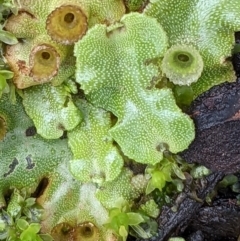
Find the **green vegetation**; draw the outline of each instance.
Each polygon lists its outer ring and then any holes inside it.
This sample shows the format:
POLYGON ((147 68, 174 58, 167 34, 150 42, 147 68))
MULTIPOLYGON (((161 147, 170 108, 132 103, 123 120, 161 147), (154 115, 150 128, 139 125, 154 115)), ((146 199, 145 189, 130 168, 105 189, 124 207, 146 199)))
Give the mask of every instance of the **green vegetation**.
POLYGON ((53 240, 50 235, 46 234, 39 234, 41 227, 40 223, 42 216, 43 208, 35 203, 35 198, 31 198, 25 189, 19 191, 15 188, 11 196, 11 201, 8 205, 7 210, 2 209, 0 215, 0 240, 15 241, 51 241, 53 240))
POLYGON ((6 62, 3 57, 3 51, 2 46, 3 48, 3 43, 10 45, 14 45, 14 44, 18 43, 18 41, 16 37, 11 33, 7 31, 3 30, 4 25, 6 17, 8 16, 11 10, 16 13, 16 10, 12 1, 9 1, 4 0, 0 1, 0 50, 0 99, 3 93, 9 93, 11 84, 8 83, 8 80, 12 79, 14 74, 13 73, 13 72, 7 69, 6 62))
MULTIPOLYGON (((48 241, 52 239, 62 241, 125 241, 129 233, 138 237, 147 238, 153 236, 157 229, 156 219, 163 204, 170 203, 173 195, 182 192, 186 178, 199 178, 210 173, 206 168, 187 164, 176 155, 189 147, 195 136, 194 124, 191 118, 182 111, 194 98, 211 87, 226 81, 235 81, 235 74, 228 58, 234 50, 234 31, 240 31, 240 1, 208 0, 155 0, 150 2, 141 0, 105 0, 101 1, 89 0, 20 0, 16 1, 0 0, 0 164, 0 240, 48 241)), ((228 180, 232 188, 238 192, 239 188, 234 182, 234 177, 228 180)))

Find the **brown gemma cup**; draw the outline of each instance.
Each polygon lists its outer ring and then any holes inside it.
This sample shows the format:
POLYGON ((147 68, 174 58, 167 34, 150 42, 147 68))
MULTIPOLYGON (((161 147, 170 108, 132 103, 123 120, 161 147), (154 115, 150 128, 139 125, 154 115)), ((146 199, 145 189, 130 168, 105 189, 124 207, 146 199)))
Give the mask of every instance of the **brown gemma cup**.
POLYGON ((99 231, 98 229, 93 223, 89 222, 83 222, 73 227, 67 223, 60 223, 55 226, 52 231, 51 234, 54 239, 54 240, 63 241, 99 241, 99 231))
POLYGON ((89 222, 84 222, 79 224, 75 227, 74 228, 72 233, 73 237, 73 240, 76 241, 99 241, 99 231, 98 229, 93 223, 89 222))
POLYGON ((31 52, 29 61, 30 69, 30 77, 32 77, 34 81, 39 82, 44 82, 48 81, 55 76, 58 72, 59 67, 60 63, 60 57, 54 47, 47 45, 39 45, 35 47, 34 47, 32 51, 31 52))
POLYGON ((61 223, 60 223, 55 226, 52 230, 51 235, 54 239, 54 240, 63 241, 73 241, 72 235, 71 234, 73 227, 67 223, 65 222, 61 223))
POLYGON ((3 140, 6 134, 7 130, 7 126, 5 118, 0 115, 0 141, 3 140))
POLYGON ((56 9, 49 14, 47 18, 46 24, 46 28, 48 33, 54 41, 61 43, 65 45, 70 45, 82 38, 82 36, 86 33, 88 26, 87 21, 87 17, 79 6, 71 5, 65 5, 56 9))

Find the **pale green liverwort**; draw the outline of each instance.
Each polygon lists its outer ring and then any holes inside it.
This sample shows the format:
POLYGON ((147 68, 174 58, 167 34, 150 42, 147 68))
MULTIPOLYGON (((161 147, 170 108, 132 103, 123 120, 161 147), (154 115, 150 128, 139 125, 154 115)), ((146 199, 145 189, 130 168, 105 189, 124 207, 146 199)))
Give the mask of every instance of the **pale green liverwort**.
POLYGON ((31 87, 26 91, 24 91, 23 98, 23 104, 27 113, 32 119, 36 127, 39 134, 43 137, 47 139, 55 139, 60 138, 65 130, 71 130, 75 128, 79 123, 82 119, 82 115, 79 109, 76 107, 71 99, 71 95, 63 86, 59 86, 55 87, 47 84, 36 87, 31 87))
POLYGON ((199 52, 202 57, 204 65, 202 74, 198 81, 191 85, 194 91, 195 97, 207 90, 214 85, 216 85, 226 81, 235 81, 236 77, 231 62, 227 58, 231 56, 232 49, 235 42, 234 37, 234 32, 240 30, 240 16, 239 18, 240 7, 239 0, 232 0, 228 1, 224 0, 213 0, 209 1, 205 0, 183 0, 179 1, 171 0, 152 0, 144 10, 144 14, 156 18, 166 32, 168 37, 170 46, 179 45, 190 45, 190 52, 193 46, 199 52))
POLYGON ((79 180, 83 182, 95 182, 101 185, 102 183, 114 180, 121 172, 123 165, 123 159, 116 147, 113 144, 113 139, 109 134, 109 130, 111 127, 110 113, 92 106, 85 101, 78 101, 78 105, 84 115, 82 123, 76 128, 68 133, 69 145, 75 158, 70 163, 70 169, 73 175, 79 180))
POLYGON ((136 13, 132 13, 124 16, 121 20, 120 23, 109 27, 102 25, 97 25, 90 30, 84 38, 75 45, 75 54, 77 58, 77 64, 76 81, 79 82, 87 95, 89 100, 94 104, 110 111, 118 117, 118 122, 110 131, 111 136, 115 139, 122 149, 124 154, 138 162, 155 164, 162 159, 164 149, 161 148, 162 144, 168 145, 171 152, 175 153, 187 148, 194 137, 194 127, 192 121, 187 115, 183 114, 176 104, 171 90, 166 88, 159 90, 152 86, 151 88, 151 81, 159 75, 159 67, 150 61, 163 56, 167 48, 168 44, 167 38, 165 32, 161 26, 155 19, 136 13))
MULTIPOLYGON (((123 198, 130 200, 137 198, 143 192, 146 185, 146 179, 141 175, 134 176, 131 171, 121 169, 122 164, 120 164, 120 170, 123 174, 115 181, 111 185, 111 191, 115 189, 115 192, 111 192, 111 206, 107 205, 103 200, 109 200, 109 192, 107 186, 105 192, 97 188, 95 184, 89 183, 85 184, 74 179, 68 169, 69 161, 73 158, 65 139, 49 140, 44 139, 35 132, 33 123, 29 118, 24 111, 20 98, 17 98, 16 106, 11 104, 4 95, 0 102, 0 116, 4 116, 6 120, 8 132, 0 143, 1 151, 0 160, 1 164, 0 177, 0 204, 3 208, 6 204, 4 196, 16 187, 19 190, 25 188, 31 192, 34 192, 41 180, 45 179, 45 187, 42 194, 37 198, 37 202, 43 206, 44 210, 42 225, 42 232, 51 233, 53 228, 58 225, 66 222, 73 227, 89 222, 95 226, 100 240, 118 240, 111 230, 106 229, 104 226, 108 219, 108 208, 114 207, 116 200, 123 198)), ((12 213, 16 201, 13 195, 10 201, 12 213)), ((85 240, 83 235, 80 240, 85 240)), ((93 128, 93 131, 97 129, 93 128)))
MULTIPOLYGON (((156 218, 160 210, 152 198, 146 194, 146 188, 152 177, 142 171, 137 174, 129 169, 130 163, 136 163, 163 166, 163 154, 165 150, 176 153, 187 148, 195 136, 193 121, 176 105, 171 86, 188 85, 195 97, 207 89, 224 81, 233 81, 235 77, 232 65, 227 59, 230 55, 234 42, 234 31, 240 31, 240 7, 239 0, 183 0, 179 1, 171 0, 52 0, 19 0, 14 3, 20 11, 10 16, 5 25, 6 30, 18 38, 18 43, 6 47, 4 55, 10 68, 14 73, 13 81, 19 94, 15 105, 11 104, 5 93, 0 100, 0 207, 5 207, 14 212, 17 197, 12 194, 7 207, 6 196, 15 188, 20 190, 25 186, 32 194, 42 180, 42 191, 37 196, 37 202, 45 208, 40 232, 51 233, 55 240, 80 241, 121 241, 126 239, 127 235, 129 220, 113 223, 114 229, 106 225, 120 202, 125 203, 128 208, 127 213, 144 212, 147 218, 156 218)), ((119 211, 125 218, 124 208, 119 211)), ((167 181, 171 181, 170 172, 167 181)))

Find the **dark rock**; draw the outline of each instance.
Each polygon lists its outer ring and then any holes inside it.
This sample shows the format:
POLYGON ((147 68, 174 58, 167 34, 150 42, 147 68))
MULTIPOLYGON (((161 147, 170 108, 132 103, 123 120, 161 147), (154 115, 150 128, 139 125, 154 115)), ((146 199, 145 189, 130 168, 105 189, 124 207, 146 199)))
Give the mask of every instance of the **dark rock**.
POLYGON ((201 233, 206 237, 208 241, 236 241, 240 233, 240 207, 236 205, 229 200, 227 203, 224 203, 219 206, 205 207, 201 208, 197 214, 197 218, 194 218, 188 228, 192 230, 201 230, 201 233))
POLYGON ((188 112, 194 121, 196 128, 196 137, 195 139, 188 149, 181 153, 180 156, 190 163, 197 162, 209 168, 214 171, 222 171, 226 173, 234 173, 240 170, 240 78, 236 83, 227 83, 214 87, 197 98, 192 104, 188 112))
POLYGON ((188 188, 185 188, 184 192, 180 194, 180 195, 177 199, 181 201, 177 204, 179 209, 175 212, 170 208, 172 207, 165 206, 162 208, 161 213, 158 219, 159 230, 157 236, 149 240, 154 241, 167 241, 169 237, 176 236, 181 236, 192 220, 196 218, 197 211, 203 206, 203 202, 200 202, 199 199, 204 200, 209 192, 211 192, 219 181, 224 177, 223 173, 214 173, 210 175, 205 179, 202 179, 201 182, 202 185, 198 187, 197 192, 198 199, 194 199, 190 193, 188 188))
POLYGON ((204 241, 204 235, 202 231, 199 230, 195 232, 188 236, 187 240, 185 241, 204 241))

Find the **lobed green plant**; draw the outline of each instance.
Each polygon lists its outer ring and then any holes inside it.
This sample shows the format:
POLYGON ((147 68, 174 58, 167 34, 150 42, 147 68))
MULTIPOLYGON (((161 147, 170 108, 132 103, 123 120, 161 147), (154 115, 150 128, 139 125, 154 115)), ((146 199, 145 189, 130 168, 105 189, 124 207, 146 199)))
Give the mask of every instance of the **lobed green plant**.
POLYGON ((210 172, 204 168, 187 165, 175 155, 188 147, 196 135, 192 119, 181 110, 201 93, 224 81, 234 81, 235 75, 231 64, 228 59, 232 52, 234 44, 234 31, 240 31, 240 6, 238 0, 211 0, 184 0, 180 1, 168 0, 102 0, 21 0, 15 1, 5 0, 0 2, 0 29, 1 53, 0 80, 0 194, 1 220, 0 224, 2 240, 51 240, 49 233, 54 240, 80 241, 115 241, 126 240, 129 233, 142 238, 150 238, 158 228, 155 221, 163 203, 170 202, 173 191, 181 192, 184 186, 184 181, 189 172, 195 179, 210 172), (29 195, 36 195, 35 200, 20 193, 23 188, 27 188, 29 195), (41 215, 34 209, 35 205, 40 205, 43 209, 41 215), (5 199, 10 190, 15 190, 9 200, 5 199))

